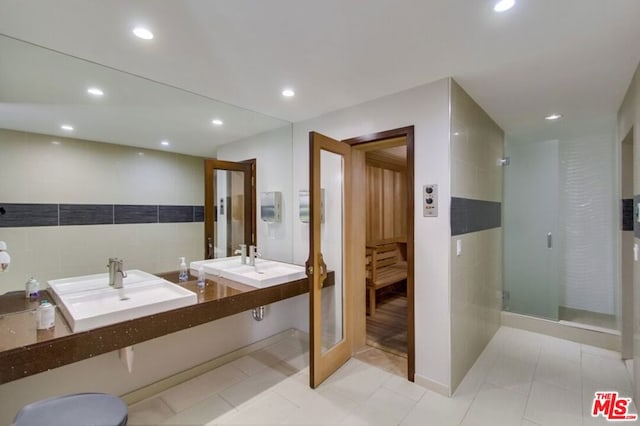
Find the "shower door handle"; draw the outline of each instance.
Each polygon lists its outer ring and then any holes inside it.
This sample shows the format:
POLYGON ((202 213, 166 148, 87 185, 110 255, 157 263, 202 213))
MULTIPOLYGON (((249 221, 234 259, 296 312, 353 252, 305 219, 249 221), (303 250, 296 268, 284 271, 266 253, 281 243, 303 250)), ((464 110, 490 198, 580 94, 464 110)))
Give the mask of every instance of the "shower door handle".
POLYGON ((551 249, 552 247, 552 233, 550 232, 548 233, 547 234, 547 248, 551 249))

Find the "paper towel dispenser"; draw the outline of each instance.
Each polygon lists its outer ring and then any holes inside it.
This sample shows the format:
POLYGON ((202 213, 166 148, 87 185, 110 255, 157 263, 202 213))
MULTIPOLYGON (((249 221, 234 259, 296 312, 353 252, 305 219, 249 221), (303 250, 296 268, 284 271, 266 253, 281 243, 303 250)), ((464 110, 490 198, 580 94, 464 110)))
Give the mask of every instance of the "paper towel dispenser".
POLYGON ((277 191, 272 192, 262 192, 260 195, 260 207, 261 217, 262 221, 272 223, 281 221, 281 192, 277 191))

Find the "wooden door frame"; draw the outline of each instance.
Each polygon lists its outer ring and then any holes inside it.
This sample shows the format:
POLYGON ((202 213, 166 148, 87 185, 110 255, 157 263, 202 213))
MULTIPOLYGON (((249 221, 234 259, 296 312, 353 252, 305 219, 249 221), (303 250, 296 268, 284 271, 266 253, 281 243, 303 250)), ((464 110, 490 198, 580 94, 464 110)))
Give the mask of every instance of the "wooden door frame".
POLYGON ((415 322, 414 261, 414 191, 415 187, 414 176, 414 125, 370 134, 348 139, 342 141, 354 147, 360 145, 377 142, 398 137, 404 137, 406 141, 407 155, 407 186, 406 190, 407 204, 407 210, 406 214, 407 222, 407 261, 408 265, 407 284, 407 316, 408 326, 407 335, 408 379, 413 382, 415 378, 415 322))
POLYGON ((247 244, 257 245, 256 236, 256 178, 255 174, 256 168, 256 159, 247 160, 240 162, 236 162, 213 159, 205 159, 204 163, 205 173, 205 196, 204 215, 205 227, 204 250, 204 258, 208 259, 208 237, 213 238, 214 232, 213 222, 215 200, 213 198, 213 183, 214 169, 223 170, 240 171, 248 173, 248 179, 245 179, 244 186, 244 192, 250 194, 250 199, 246 200, 245 205, 249 211, 245 212, 245 221, 244 225, 245 239, 248 235, 248 240, 247 244))

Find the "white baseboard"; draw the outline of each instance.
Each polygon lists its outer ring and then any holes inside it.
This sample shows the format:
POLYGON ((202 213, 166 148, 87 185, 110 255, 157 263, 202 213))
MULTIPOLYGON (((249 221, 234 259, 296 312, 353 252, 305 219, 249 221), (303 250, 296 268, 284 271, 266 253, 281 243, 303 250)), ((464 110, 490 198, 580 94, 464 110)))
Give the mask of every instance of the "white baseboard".
POLYGON ((501 325, 521 329, 564 339, 580 343, 620 352, 621 348, 621 338, 619 333, 607 331, 591 327, 587 328, 576 324, 564 321, 560 322, 508 312, 502 311, 501 316, 501 325))
POLYGON ((441 383, 432 380, 420 375, 416 373, 414 377, 415 383, 427 389, 435 392, 444 396, 450 397, 451 395, 449 387, 441 383))

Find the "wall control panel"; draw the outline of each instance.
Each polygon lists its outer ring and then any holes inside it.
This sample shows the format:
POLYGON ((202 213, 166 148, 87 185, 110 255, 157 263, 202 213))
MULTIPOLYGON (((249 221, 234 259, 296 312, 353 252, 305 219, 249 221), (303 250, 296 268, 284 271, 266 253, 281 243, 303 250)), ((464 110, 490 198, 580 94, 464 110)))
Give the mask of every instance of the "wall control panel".
POLYGON ((423 217, 438 217, 438 188, 437 184, 428 184, 423 186, 423 217))

